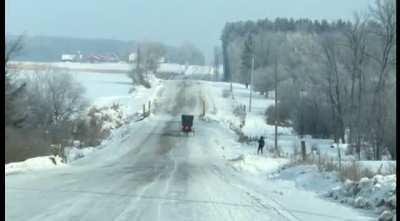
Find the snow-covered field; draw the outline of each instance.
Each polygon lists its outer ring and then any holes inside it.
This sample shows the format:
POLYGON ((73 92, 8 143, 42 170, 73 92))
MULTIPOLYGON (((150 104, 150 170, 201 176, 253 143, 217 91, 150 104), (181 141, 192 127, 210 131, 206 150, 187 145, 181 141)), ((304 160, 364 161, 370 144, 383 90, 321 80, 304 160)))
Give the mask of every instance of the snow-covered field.
POLYGON ((122 72, 127 72, 132 69, 132 65, 128 63, 86 63, 64 62, 10 62, 9 65, 10 67, 14 67, 33 70, 38 69, 42 69, 50 66, 58 68, 63 68, 73 70, 85 71, 94 72, 98 72, 102 73, 107 71, 115 73, 122 72))
MULTIPOLYGON (((263 155, 256 155, 256 143, 239 143, 234 132, 230 128, 230 124, 240 125, 239 119, 232 114, 233 108, 240 103, 247 104, 247 92, 243 85, 234 84, 235 101, 228 97, 222 97, 223 90, 229 89, 229 84, 224 83, 182 80, 172 80, 168 81, 154 80, 154 85, 151 89, 137 88, 132 94, 128 94, 130 87, 128 78, 123 74, 100 74, 76 72, 75 76, 87 89, 87 96, 94 105, 105 106, 118 102, 124 106, 126 113, 131 114, 141 110, 142 105, 150 100, 154 102, 155 111, 150 117, 138 122, 130 122, 117 129, 113 130, 111 136, 99 146, 82 150, 69 149, 75 160, 55 170, 48 169, 26 170, 19 173, 11 173, 6 176, 6 220, 69 220, 73 219, 88 220, 375 220, 377 215, 349 207, 321 197, 321 193, 325 192, 325 188, 339 186, 338 182, 332 174, 325 175, 304 167, 288 170, 283 168, 289 161, 284 158, 274 158, 267 153, 263 155), (194 127, 196 132, 194 136, 184 137, 179 134, 180 116, 182 112, 195 114, 194 127), (206 116, 203 121, 199 117, 202 111, 204 100, 206 108, 206 116)), ((244 131, 252 136, 273 134, 273 127, 264 123, 263 112, 273 102, 256 93, 252 112, 248 116, 244 131)), ((279 144, 286 151, 292 150, 294 141, 289 139, 295 137, 290 128, 278 128, 281 133, 279 144)))
MULTIPOLYGON (((92 105, 100 107, 105 106, 109 106, 115 103, 123 106, 124 110, 127 114, 131 114, 141 110, 143 104, 147 104, 151 100, 152 94, 157 92, 161 84, 161 80, 156 78, 152 78, 151 82, 154 87, 150 90, 140 86, 136 87, 134 91, 130 92, 132 88, 132 82, 126 74, 114 73, 98 73, 83 71, 69 71, 78 83, 79 82, 85 89, 84 96, 90 103, 92 105)), ((31 70, 22 70, 20 76, 28 75, 35 72, 31 70)))
MULTIPOLYGON (((134 64, 124 62, 114 63, 87 63, 65 62, 10 62, 9 66, 13 68, 14 67, 33 70, 40 69, 44 69, 49 66, 53 67, 58 68, 68 69, 72 71, 86 72, 109 73, 126 73, 130 71, 135 68, 134 64)), ((214 67, 210 66, 190 65, 184 65, 173 63, 161 63, 157 69, 157 72, 162 73, 170 73, 190 75, 197 75, 199 74, 210 75, 214 73, 214 67)), ((219 73, 222 73, 222 67, 219 68, 219 73)))

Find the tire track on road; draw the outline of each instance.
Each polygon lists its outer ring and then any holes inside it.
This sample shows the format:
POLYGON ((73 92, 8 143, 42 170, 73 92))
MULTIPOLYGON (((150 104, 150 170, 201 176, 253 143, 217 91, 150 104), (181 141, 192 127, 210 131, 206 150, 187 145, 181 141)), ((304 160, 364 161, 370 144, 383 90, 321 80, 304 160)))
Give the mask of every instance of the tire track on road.
MULTIPOLYGON (((267 210, 271 210, 275 211, 278 215, 287 220, 292 221, 299 221, 300 219, 285 208, 281 205, 277 204, 279 203, 268 202, 257 197, 255 193, 250 193, 254 191, 252 191, 240 185, 236 184, 234 184, 238 182, 233 182, 229 180, 228 180, 227 176, 220 171, 218 166, 214 164, 212 166, 212 170, 215 176, 220 177, 228 184, 236 189, 240 190, 242 192, 246 193, 252 200, 254 202, 258 205, 258 207, 267 210)), ((267 199, 271 198, 270 200, 272 201, 276 200, 270 197, 267 199)), ((230 177, 236 177, 236 175, 231 174, 232 176, 230 177)), ((253 205, 255 204, 253 203, 249 203, 253 205)), ((256 194, 259 195, 263 195, 261 194, 256 194)), ((257 207, 256 205, 254 206, 257 207)))
MULTIPOLYGON (((169 177, 166 182, 166 185, 162 194, 162 197, 167 197, 167 194, 169 190, 171 182, 177 170, 177 161, 173 156, 173 151, 172 149, 170 153, 169 151, 170 158, 171 156, 173 159, 173 168, 169 176, 169 177)), ((158 216, 157 220, 161 220, 161 203, 163 202, 165 202, 160 200, 158 203, 158 216)))

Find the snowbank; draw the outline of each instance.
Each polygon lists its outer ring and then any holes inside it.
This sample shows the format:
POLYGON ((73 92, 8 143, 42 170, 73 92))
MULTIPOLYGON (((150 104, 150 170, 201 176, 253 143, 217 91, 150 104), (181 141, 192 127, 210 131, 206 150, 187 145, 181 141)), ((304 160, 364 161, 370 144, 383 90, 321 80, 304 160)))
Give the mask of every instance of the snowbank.
POLYGON ((341 203, 345 203, 357 208, 372 209, 383 216, 390 217, 388 220, 391 220, 391 217, 395 214, 396 206, 396 175, 376 175, 372 178, 362 178, 359 182, 355 182, 348 180, 345 181, 344 184, 336 188, 334 188, 325 195, 330 197, 341 202, 341 203), (391 215, 386 214, 390 213, 391 215))
POLYGON ((372 178, 363 178, 358 182, 347 180, 341 183, 335 172, 320 172, 316 165, 298 165, 282 169, 276 173, 270 175, 269 178, 274 179, 291 180, 298 187, 310 191, 316 192, 322 196, 330 198, 341 203, 347 204, 356 208, 367 209, 383 216, 390 217, 387 219, 382 220, 391 220, 391 217, 397 213, 395 212, 396 206, 396 175, 376 175, 372 178))
POLYGON ((126 123, 127 116, 125 112, 120 108, 120 105, 116 104, 115 105, 109 106, 104 106, 99 108, 95 106, 94 106, 90 109, 88 114, 89 116, 89 120, 93 120, 97 122, 98 125, 101 125, 101 131, 109 131, 113 129, 119 128, 121 126, 125 123, 126 123))
POLYGON ((238 157, 227 161, 235 170, 242 172, 248 172, 254 175, 270 173, 272 173, 278 170, 284 165, 288 162, 288 160, 283 158, 268 158, 260 156, 247 154, 243 154, 238 157))
POLYGON ((11 163, 5 165, 5 175, 9 175, 12 174, 38 170, 50 169, 67 166, 63 163, 61 158, 57 156, 42 156, 40 157, 31 158, 21 162, 17 162, 11 163))
POLYGON ((269 177, 275 179, 292 180, 298 188, 319 193, 320 194, 324 194, 330 189, 336 187, 340 185, 340 181, 336 176, 335 172, 322 172, 318 171, 317 165, 297 165, 299 166, 289 167, 283 169, 278 173, 273 174, 269 177))
POLYGON ((96 150, 95 149, 94 147, 79 148, 79 149, 75 147, 66 147, 65 150, 65 154, 67 161, 68 162, 69 162, 82 158, 86 156, 96 150))

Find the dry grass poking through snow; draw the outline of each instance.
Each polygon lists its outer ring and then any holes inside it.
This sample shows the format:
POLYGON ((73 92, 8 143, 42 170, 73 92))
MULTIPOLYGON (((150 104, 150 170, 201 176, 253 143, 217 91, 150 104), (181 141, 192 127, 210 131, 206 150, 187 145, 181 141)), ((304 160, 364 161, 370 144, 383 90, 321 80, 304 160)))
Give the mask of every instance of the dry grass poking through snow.
POLYGON ((354 181, 358 181, 362 178, 364 177, 371 178, 375 175, 372 171, 366 168, 362 168, 356 161, 352 161, 349 165, 345 165, 342 169, 338 171, 338 176, 342 182, 348 179, 354 181))
MULTIPOLYGON (((339 179, 342 181, 348 180, 357 181, 364 177, 371 178, 375 175, 383 174, 382 170, 373 171, 367 168, 363 168, 357 161, 346 162, 342 162, 342 168, 339 168, 338 161, 326 156, 321 156, 320 158, 310 155, 307 156, 306 160, 302 160, 298 154, 297 156, 291 156, 289 162, 288 167, 292 167, 300 165, 317 165, 319 170, 320 171, 327 172, 336 171, 339 179)), ((391 170, 395 172, 396 168, 391 168, 391 170)))

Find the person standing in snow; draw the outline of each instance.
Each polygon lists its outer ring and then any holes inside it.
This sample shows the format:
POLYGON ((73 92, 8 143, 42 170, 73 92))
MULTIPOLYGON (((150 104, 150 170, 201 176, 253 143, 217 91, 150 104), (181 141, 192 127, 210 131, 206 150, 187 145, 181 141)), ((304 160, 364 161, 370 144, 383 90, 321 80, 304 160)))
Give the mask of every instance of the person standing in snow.
POLYGON ((262 155, 263 151, 263 148, 265 144, 264 138, 262 135, 258 141, 259 146, 258 147, 257 154, 259 154, 260 150, 262 155))

